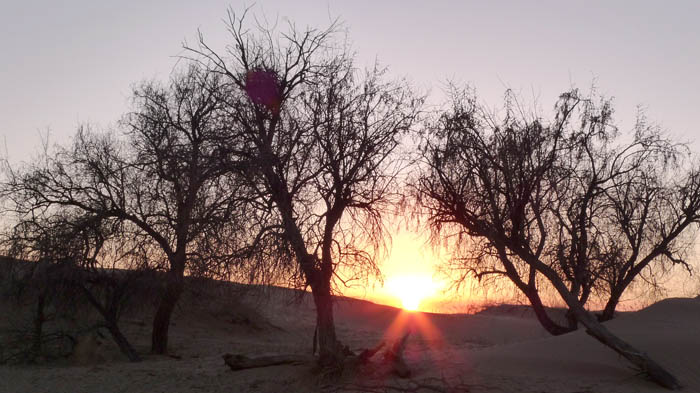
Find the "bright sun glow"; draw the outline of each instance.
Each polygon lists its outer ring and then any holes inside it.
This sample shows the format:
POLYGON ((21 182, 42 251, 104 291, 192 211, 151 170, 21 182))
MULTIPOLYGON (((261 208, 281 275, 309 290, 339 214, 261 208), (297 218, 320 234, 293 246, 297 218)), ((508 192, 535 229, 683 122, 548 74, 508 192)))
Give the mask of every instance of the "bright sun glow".
POLYGON ((436 285, 430 276, 396 276, 389 278, 386 282, 387 288, 393 296, 397 297, 401 301, 403 309, 414 311, 418 309, 424 299, 434 294, 436 289, 436 285))

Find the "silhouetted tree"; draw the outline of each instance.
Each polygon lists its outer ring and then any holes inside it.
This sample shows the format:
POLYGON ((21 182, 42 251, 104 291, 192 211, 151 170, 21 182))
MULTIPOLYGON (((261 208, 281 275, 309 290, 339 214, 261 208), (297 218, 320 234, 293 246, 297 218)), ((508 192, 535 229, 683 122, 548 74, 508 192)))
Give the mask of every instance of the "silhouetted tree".
POLYGON ((395 181, 400 165, 393 156, 402 136, 413 124, 421 101, 403 83, 386 81, 381 70, 375 67, 364 74, 354 69, 351 56, 333 47, 334 26, 326 30, 296 30, 292 24, 284 35, 260 25, 249 30, 245 23, 245 12, 241 18, 229 11, 228 27, 233 41, 223 56, 211 49, 200 35, 199 46, 186 48, 193 57, 231 85, 224 99, 230 115, 230 129, 239 133, 246 146, 241 151, 241 160, 250 163, 243 173, 256 196, 257 208, 267 217, 268 225, 260 225, 262 236, 272 241, 277 269, 293 272, 298 283, 311 288, 317 311, 317 340, 321 365, 337 365, 345 354, 334 329, 332 291, 335 280, 346 280, 340 275, 349 271, 361 275, 376 273, 375 253, 383 241, 381 214, 395 190, 395 181))
MULTIPOLYGON (((137 361, 141 358, 121 331, 118 322, 122 311, 131 299, 132 290, 140 285, 145 278, 152 279, 140 254, 140 244, 132 242, 116 220, 104 220, 94 216, 75 216, 58 213, 48 216, 33 216, 17 223, 4 241, 8 254, 15 259, 20 274, 16 276, 13 284, 27 287, 26 293, 36 292, 35 347, 41 346, 42 325, 46 320, 45 309, 51 304, 65 313, 67 308, 59 305, 73 303, 75 312, 75 303, 87 303, 97 311, 102 318, 103 322, 91 328, 104 327, 108 330, 121 351, 132 361, 137 361)), ((38 354, 38 348, 32 351, 38 354)))
POLYGON ((217 261, 216 267, 220 269, 237 256, 230 251, 237 238, 224 239, 226 244, 220 244, 222 234, 235 234, 234 226, 240 225, 237 185, 230 173, 231 159, 229 150, 235 147, 219 98, 220 77, 190 64, 184 71, 173 74, 168 84, 164 86, 154 82, 144 83, 133 91, 134 111, 126 116, 120 125, 120 132, 96 133, 83 126, 78 132, 71 148, 58 147, 55 153, 47 153, 31 164, 17 171, 7 168, 7 179, 1 188, 13 211, 22 219, 55 214, 71 215, 111 225, 121 225, 137 245, 147 243, 151 267, 165 270, 164 286, 153 322, 152 352, 166 353, 171 314, 183 290, 185 270, 200 271, 207 266, 199 264, 211 259, 217 261), (216 256, 206 253, 216 249, 216 256))
POLYGON ((10 301, 29 311, 29 315, 8 313, 5 317, 13 327, 7 331, 8 335, 0 351, 0 363, 13 362, 27 362, 32 363, 42 358, 62 357, 71 354, 76 342, 73 333, 60 326, 47 326, 59 320, 63 316, 75 315, 74 301, 78 298, 69 283, 69 273, 63 264, 54 264, 44 260, 33 263, 3 256, 2 265, 2 288, 0 295, 3 301, 10 301))
POLYGON ((658 129, 639 120, 630 141, 617 141, 618 132, 612 121, 612 107, 609 101, 582 98, 576 89, 563 94, 555 107, 555 119, 550 122, 525 112, 510 94, 502 121, 477 104, 470 91, 454 89, 450 106, 427 131, 422 149, 425 168, 418 182, 419 203, 427 212, 436 237, 454 239, 461 265, 479 279, 491 275, 507 277, 529 300, 541 324, 553 335, 573 331, 579 321, 595 337, 633 362, 662 384, 673 388, 678 383, 647 357, 608 332, 584 307, 593 293, 609 301, 602 318, 609 318, 625 289, 645 270, 652 275, 664 264, 683 263, 681 234, 700 221, 700 194, 699 167, 688 169, 681 160, 681 147, 664 138, 658 129), (542 288, 553 288, 569 308, 569 325, 562 326, 549 317, 540 298, 542 288))

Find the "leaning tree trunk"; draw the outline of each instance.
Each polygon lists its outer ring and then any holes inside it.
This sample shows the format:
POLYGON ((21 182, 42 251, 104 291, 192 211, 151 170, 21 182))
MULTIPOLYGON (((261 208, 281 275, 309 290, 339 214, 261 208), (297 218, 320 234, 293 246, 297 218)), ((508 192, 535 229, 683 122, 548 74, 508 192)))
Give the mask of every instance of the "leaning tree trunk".
POLYGON ((152 341, 151 352, 157 354, 163 354, 167 353, 168 337, 169 327, 172 313, 180 297, 184 287, 184 269, 171 269, 167 274, 166 287, 155 315, 152 330, 152 341))
POLYGON ((528 258, 530 264, 536 266, 552 284, 565 302, 578 321, 586 327, 586 332, 628 360, 649 376, 653 381, 662 386, 672 390, 680 389, 681 385, 677 379, 653 360, 645 353, 635 348, 612 333, 595 318, 592 314, 585 310, 576 297, 569 291, 567 287, 553 270, 548 266, 532 258, 528 258))
POLYGON ((112 297, 110 298, 108 307, 103 306, 86 286, 82 285, 80 287, 90 304, 101 314, 104 319, 106 327, 123 354, 132 362, 137 362, 141 360, 140 356, 122 333, 118 325, 119 303, 123 298, 123 286, 118 288, 112 293, 112 297))
POLYGON ((680 383, 675 377, 664 369, 646 354, 633 347, 613 334, 607 329, 594 317, 579 305, 578 310, 573 310, 577 318, 587 329, 586 332, 627 359, 638 367, 642 371, 648 375, 652 380, 662 386, 672 390, 680 389, 680 383))
POLYGON ((127 339, 122 333, 117 324, 116 319, 112 320, 108 320, 106 323, 106 326, 113 338, 123 354, 132 362, 136 362, 141 361, 141 358, 127 339))

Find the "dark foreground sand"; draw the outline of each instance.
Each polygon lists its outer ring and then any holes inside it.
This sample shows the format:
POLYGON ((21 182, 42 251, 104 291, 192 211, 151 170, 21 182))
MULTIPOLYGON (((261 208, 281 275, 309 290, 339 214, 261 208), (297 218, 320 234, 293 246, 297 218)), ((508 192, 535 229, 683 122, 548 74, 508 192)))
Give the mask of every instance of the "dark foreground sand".
MULTIPOLYGON (((440 391, 499 392, 631 392, 658 392, 664 390, 635 374, 626 361, 581 331, 558 337, 549 337, 532 317, 504 314, 468 315, 408 314, 393 308, 355 300, 342 300, 337 307, 337 327, 339 336, 353 351, 372 346, 384 339, 396 339, 410 325, 413 330, 406 349, 406 359, 413 372, 412 379, 402 380, 370 367, 342 376, 339 384, 327 385, 312 366, 279 366, 233 372, 223 363, 222 354, 237 353, 253 356, 311 352, 314 318, 313 308, 307 298, 291 304, 289 291, 274 289, 268 297, 254 291, 222 302, 215 296, 193 296, 183 301, 175 316, 170 338, 172 357, 147 355, 141 363, 126 362, 108 338, 85 335, 72 358, 29 366, 0 366, 0 392, 50 392, 55 393, 104 392, 269 392, 346 391, 440 391)), ((685 386, 684 392, 700 392, 700 299, 667 299, 638 312, 626 314, 607 324, 610 329, 649 354, 676 375, 685 386)), ((151 315, 143 310, 123 317, 124 330, 140 352, 148 353, 151 315)))

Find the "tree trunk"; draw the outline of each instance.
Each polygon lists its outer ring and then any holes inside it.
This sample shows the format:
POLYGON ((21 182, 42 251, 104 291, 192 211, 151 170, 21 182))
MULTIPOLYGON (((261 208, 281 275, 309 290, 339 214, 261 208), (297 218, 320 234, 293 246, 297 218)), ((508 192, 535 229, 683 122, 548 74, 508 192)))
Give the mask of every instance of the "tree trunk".
POLYGON ((43 291, 38 297, 37 301, 36 310, 34 321, 34 330, 32 336, 32 346, 30 351, 32 360, 36 359, 41 353, 43 334, 43 325, 46 320, 44 312, 45 306, 45 300, 46 296, 43 291))
POLYGON ((586 332, 627 359, 638 367, 641 371, 645 373, 655 382, 662 386, 672 390, 678 390, 681 386, 678 380, 671 374, 650 358, 647 354, 636 349, 610 332, 594 317, 579 305, 574 311, 578 320, 587 328, 586 332))
POLYGON ((675 377, 664 369, 643 352, 638 350, 619 338, 613 334, 590 313, 584 309, 577 297, 572 294, 556 273, 548 266, 533 258, 528 262, 537 267, 553 285, 567 305, 578 321, 587 328, 587 333, 595 338, 628 360, 649 376, 653 381, 662 386, 672 390, 680 389, 681 385, 675 377))
POLYGON ((312 292, 316 308, 317 316, 317 336, 319 352, 319 365, 326 367, 332 367, 341 364, 344 358, 342 348, 336 337, 333 314, 333 301, 329 284, 322 283, 312 286, 312 292))
POLYGON ((121 332, 116 322, 117 321, 107 321, 106 326, 115 341, 123 354, 132 362, 137 362, 141 361, 141 358, 126 338, 121 332))
POLYGON ((578 321, 575 316, 573 312, 570 311, 572 310, 567 310, 565 314, 567 321, 569 329, 573 330, 577 330, 578 326, 578 321))
POLYGON ((598 316, 598 320, 602 322, 607 321, 613 319, 616 307, 620 300, 622 291, 613 290, 609 299, 604 308, 603 312, 598 316))
POLYGON ((587 311, 554 270, 521 247, 509 247, 518 253, 529 265, 534 267, 547 278, 579 322, 587 328, 586 332, 627 359, 650 377, 653 381, 662 386, 672 390, 680 389, 680 384, 677 379, 644 353, 636 349, 607 330, 592 314, 587 311))
POLYGON ((165 290, 155 315, 153 323, 152 334, 152 341, 151 352, 157 354, 163 354, 167 353, 168 335, 170 321, 172 313, 179 299, 184 287, 184 282, 182 273, 171 270, 167 273, 168 277, 165 290))
POLYGON ((541 325, 552 335, 561 335, 576 330, 576 327, 570 327, 562 326, 554 322, 549 316, 537 293, 536 289, 532 289, 525 293, 529 300, 537 318, 541 325))
POLYGON ((111 294, 108 307, 104 307, 93 294, 85 285, 79 285, 91 305, 101 314, 105 322, 104 326, 108 329, 113 339, 120 349, 123 354, 132 362, 139 362, 141 358, 121 332, 118 326, 119 302, 124 300, 124 286, 117 286, 111 294))

